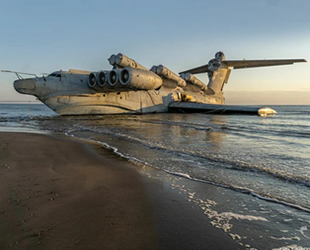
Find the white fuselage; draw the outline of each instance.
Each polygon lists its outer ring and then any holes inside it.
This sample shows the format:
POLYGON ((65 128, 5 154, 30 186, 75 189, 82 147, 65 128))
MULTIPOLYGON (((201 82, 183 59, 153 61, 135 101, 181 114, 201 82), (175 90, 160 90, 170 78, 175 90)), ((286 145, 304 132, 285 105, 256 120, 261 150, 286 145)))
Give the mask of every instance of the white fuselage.
POLYGON ((18 80, 14 82, 15 89, 20 93, 27 94, 35 96, 46 105, 60 115, 71 115, 116 114, 124 114, 164 112, 168 112, 169 104, 176 101, 181 101, 187 97, 196 102, 214 104, 224 104, 224 99, 222 93, 219 95, 208 95, 204 92, 193 88, 184 89, 177 86, 171 86, 171 83, 164 84, 157 90, 131 90, 113 89, 106 91, 98 91, 90 88, 87 83, 88 79, 88 75, 82 74, 74 74, 67 72, 59 72, 59 76, 53 75, 45 77, 25 79, 18 80))

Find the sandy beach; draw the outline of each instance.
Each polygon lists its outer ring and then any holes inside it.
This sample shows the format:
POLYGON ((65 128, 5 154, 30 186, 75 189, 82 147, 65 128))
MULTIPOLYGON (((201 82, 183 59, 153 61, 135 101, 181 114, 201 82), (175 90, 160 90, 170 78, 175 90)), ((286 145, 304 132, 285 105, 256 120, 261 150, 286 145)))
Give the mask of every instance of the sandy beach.
POLYGON ((211 226, 210 222, 200 209, 187 202, 182 196, 168 190, 164 181, 148 178, 140 173, 136 167, 128 162, 117 157, 99 146, 80 142, 64 137, 52 135, 0 132, 0 249, 243 249, 229 235, 211 226))

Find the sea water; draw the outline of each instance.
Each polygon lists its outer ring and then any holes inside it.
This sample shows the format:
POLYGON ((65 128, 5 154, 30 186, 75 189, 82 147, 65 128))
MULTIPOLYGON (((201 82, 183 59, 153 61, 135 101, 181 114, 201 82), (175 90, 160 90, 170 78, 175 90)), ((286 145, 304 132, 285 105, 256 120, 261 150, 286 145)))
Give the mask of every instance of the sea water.
MULTIPOLYGON (((265 117, 242 115, 181 114, 116 115, 94 116, 59 116, 42 104, 0 104, 0 130, 12 130, 31 131, 35 130, 59 133, 99 143, 123 157, 174 175, 183 176, 195 182, 203 182, 218 186, 224 187, 235 192, 245 193, 254 199, 263 199, 285 206, 290 212, 296 213, 296 221, 299 212, 307 214, 310 210, 310 106, 270 106, 279 113, 271 117, 265 117)), ((310 220, 306 223, 295 229, 300 231, 285 238, 285 229, 282 230, 284 235, 281 240, 290 245, 294 240, 298 246, 310 247, 310 234, 306 231, 310 224, 310 220)))

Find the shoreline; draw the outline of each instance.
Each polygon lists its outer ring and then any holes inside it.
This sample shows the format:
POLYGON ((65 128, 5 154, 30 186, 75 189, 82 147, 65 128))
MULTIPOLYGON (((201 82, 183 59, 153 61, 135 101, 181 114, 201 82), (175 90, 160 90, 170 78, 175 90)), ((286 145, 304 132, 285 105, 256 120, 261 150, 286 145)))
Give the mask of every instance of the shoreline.
MULTIPOLYGON (((119 149, 113 147, 108 144, 98 141, 90 139, 85 139, 69 135, 59 135, 60 136, 64 136, 64 138, 70 138, 74 140, 80 141, 81 143, 92 144, 96 147, 97 146, 102 149, 108 151, 123 160, 126 160, 133 163, 137 168, 139 164, 140 165, 147 165, 146 167, 156 171, 162 171, 167 174, 187 179, 191 181, 200 182, 200 183, 222 188, 248 195, 252 196, 258 199, 268 202, 274 203, 280 205, 286 206, 290 208, 298 210, 302 212, 310 213, 310 209, 306 207, 301 206, 281 200, 275 198, 271 198, 266 196, 263 196, 251 190, 239 188, 230 187, 223 184, 220 184, 205 180, 193 178, 193 177, 186 174, 171 172, 166 170, 162 170, 148 165, 148 164, 137 159, 132 157, 128 157, 117 150, 119 149)), ((42 131, 38 131, 38 133, 42 133, 42 131)), ((99 150, 97 150, 97 153, 99 153, 99 150)))
POLYGON ((103 249, 180 249, 245 249, 229 235, 211 225, 210 220, 201 210, 199 206, 191 204, 182 193, 175 190, 165 178, 175 178, 156 170, 148 170, 143 173, 127 161, 123 160, 98 146, 72 139, 52 134, 42 134, 7 132, 0 132, 0 175, 2 180, 0 186, 1 201, 0 206, 0 244, 1 248, 26 249, 103 249), (160 176, 164 178, 153 178, 160 176))

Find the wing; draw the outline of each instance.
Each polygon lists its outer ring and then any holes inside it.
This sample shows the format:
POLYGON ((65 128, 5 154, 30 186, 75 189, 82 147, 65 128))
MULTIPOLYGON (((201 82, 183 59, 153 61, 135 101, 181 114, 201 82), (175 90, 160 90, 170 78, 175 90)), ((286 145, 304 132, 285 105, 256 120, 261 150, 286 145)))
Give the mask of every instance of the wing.
POLYGON ((233 67, 235 69, 247 68, 258 67, 277 66, 283 65, 287 65, 300 62, 308 62, 304 59, 283 59, 281 60, 227 60, 223 61, 224 64, 229 67, 233 67))
POLYGON ((247 114, 263 116, 272 115, 278 112, 270 108, 266 107, 243 106, 235 105, 219 105, 209 104, 190 102, 174 102, 169 105, 169 111, 174 112, 191 113, 195 113, 218 114, 247 114))

